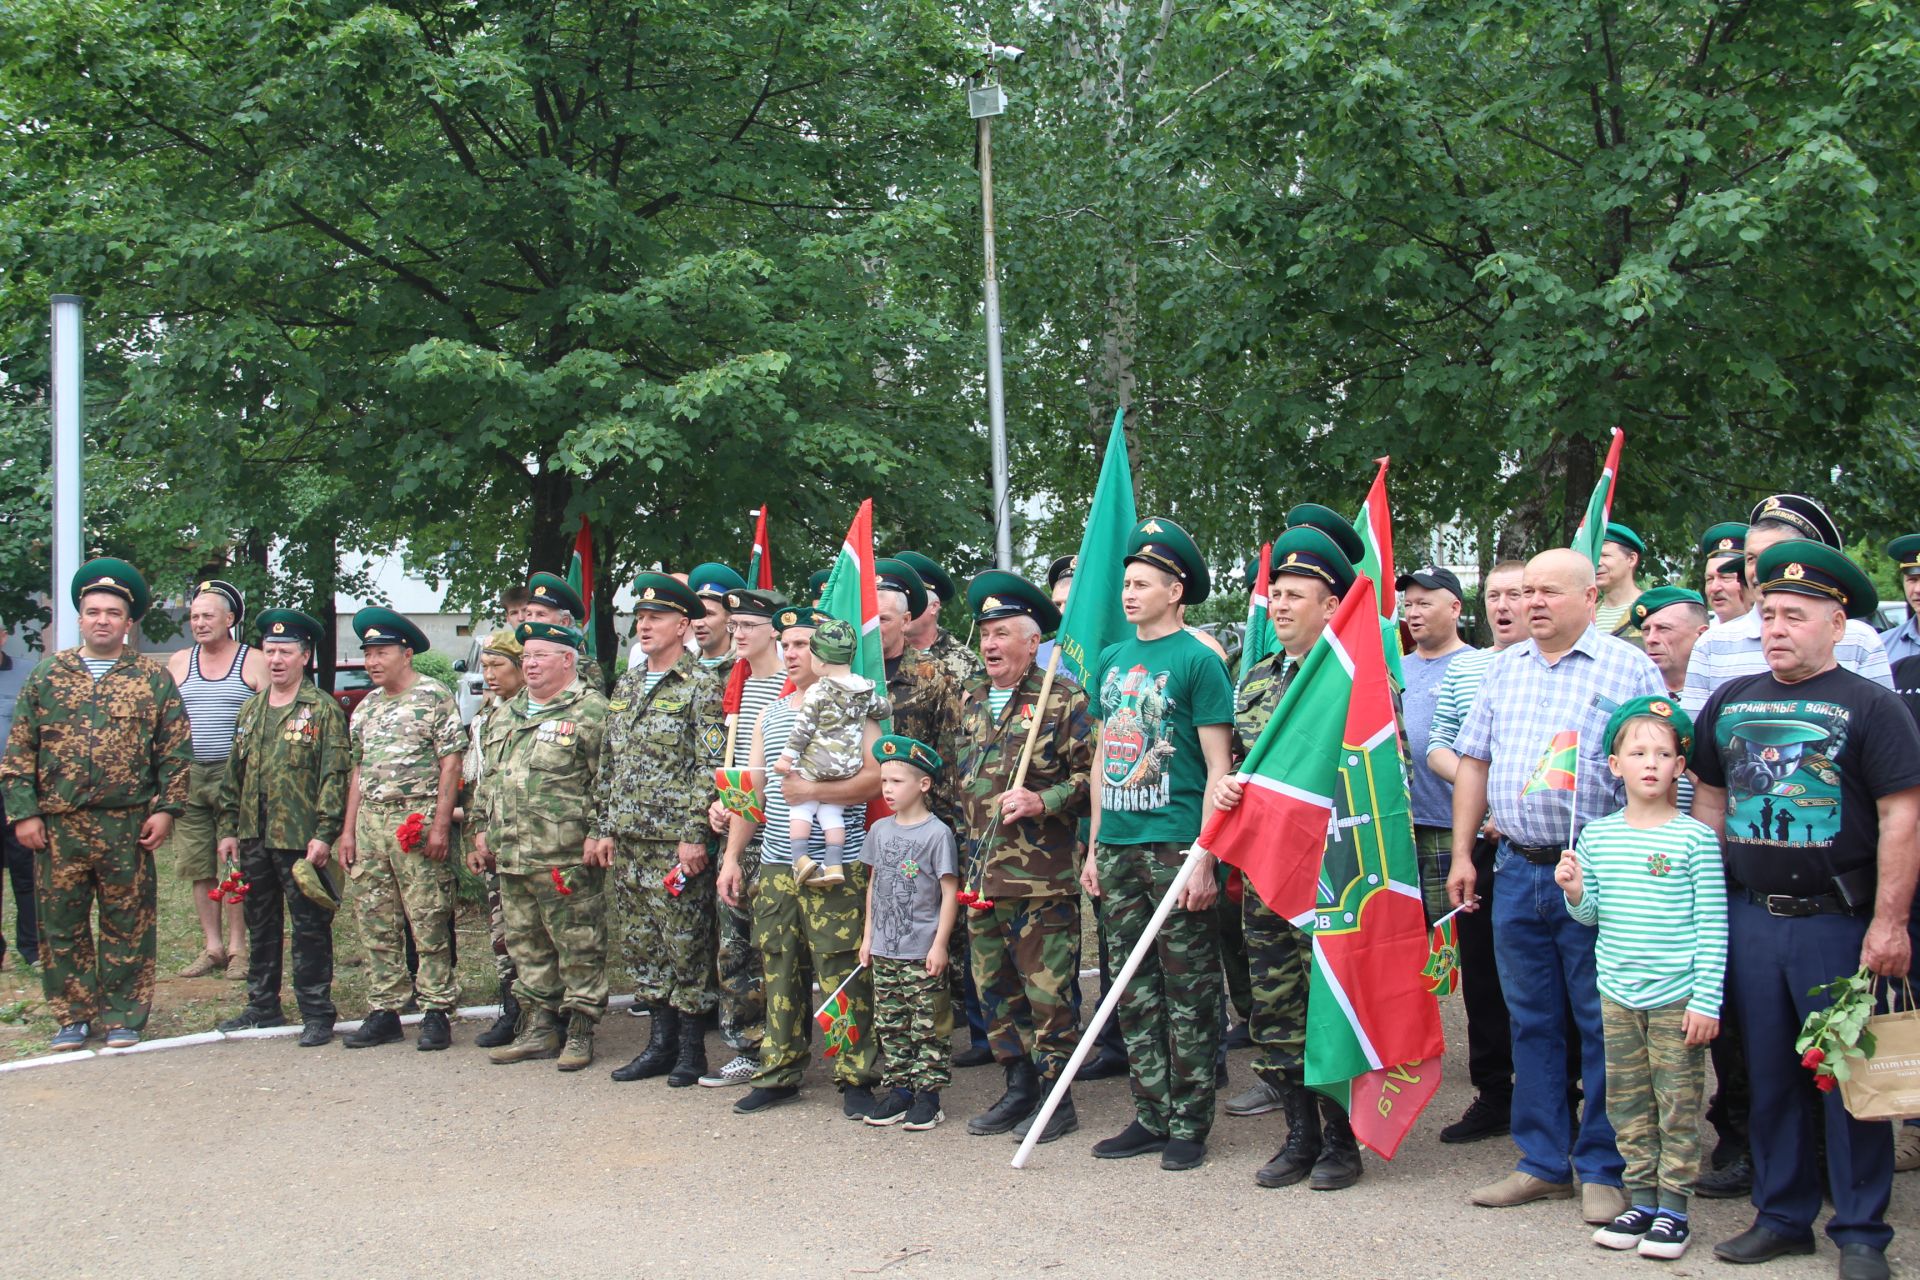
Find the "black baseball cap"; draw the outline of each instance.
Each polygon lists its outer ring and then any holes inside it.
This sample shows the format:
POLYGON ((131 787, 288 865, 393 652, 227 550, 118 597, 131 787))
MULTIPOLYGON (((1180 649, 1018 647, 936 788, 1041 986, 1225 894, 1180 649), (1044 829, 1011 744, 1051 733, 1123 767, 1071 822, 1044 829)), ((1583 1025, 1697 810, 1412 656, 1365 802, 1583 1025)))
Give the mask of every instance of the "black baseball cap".
POLYGON ((1405 591, 1409 585, 1418 585, 1430 590, 1444 590, 1453 594, 1457 600, 1465 601, 1465 594, 1459 579, 1453 572, 1441 566, 1426 565, 1415 570, 1399 575, 1395 581, 1396 590, 1405 591))

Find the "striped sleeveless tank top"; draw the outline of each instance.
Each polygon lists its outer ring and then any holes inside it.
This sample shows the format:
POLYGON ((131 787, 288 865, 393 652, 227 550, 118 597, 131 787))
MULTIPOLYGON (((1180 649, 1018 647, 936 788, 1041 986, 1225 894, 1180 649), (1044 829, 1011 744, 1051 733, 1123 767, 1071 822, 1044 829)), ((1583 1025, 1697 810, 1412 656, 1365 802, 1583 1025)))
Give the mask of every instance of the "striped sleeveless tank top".
POLYGON ((237 647, 230 672, 220 680, 210 682, 201 675, 199 664, 200 646, 196 643, 191 653, 188 673, 179 690, 190 724, 193 760, 198 763, 220 763, 229 758, 239 710, 254 691, 244 682, 243 673, 249 646, 241 642, 237 647))

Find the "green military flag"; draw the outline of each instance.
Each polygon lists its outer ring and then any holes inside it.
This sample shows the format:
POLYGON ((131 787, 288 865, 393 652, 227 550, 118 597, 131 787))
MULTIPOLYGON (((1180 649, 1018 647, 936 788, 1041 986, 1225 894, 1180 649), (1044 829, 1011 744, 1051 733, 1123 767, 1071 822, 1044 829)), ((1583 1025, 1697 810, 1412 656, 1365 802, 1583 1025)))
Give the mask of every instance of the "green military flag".
POLYGON ((1074 577, 1057 635, 1056 653, 1069 676, 1086 688, 1093 664, 1103 649, 1123 638, 1129 629, 1120 599, 1127 540, 1138 519, 1123 424, 1124 408, 1117 410, 1080 547, 1074 577))

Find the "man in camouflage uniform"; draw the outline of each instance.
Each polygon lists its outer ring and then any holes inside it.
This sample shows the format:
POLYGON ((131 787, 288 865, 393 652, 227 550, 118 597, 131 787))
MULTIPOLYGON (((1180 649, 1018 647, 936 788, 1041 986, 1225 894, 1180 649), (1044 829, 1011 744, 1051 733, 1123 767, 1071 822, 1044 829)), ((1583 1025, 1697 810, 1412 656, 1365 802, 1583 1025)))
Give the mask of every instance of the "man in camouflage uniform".
POLYGON ((96 1019, 106 1023, 108 1047, 131 1047, 148 1018, 154 990, 156 947, 156 889, 154 855, 186 803, 191 756, 189 725, 175 686, 162 665, 126 647, 127 630, 143 616, 150 598, 146 583, 130 564, 105 558, 84 564, 71 583, 83 644, 43 659, 30 674, 17 700, 0 779, 19 842, 35 854, 43 992, 59 1027, 55 1049, 82 1049, 96 1019), (89 917, 98 898, 101 941, 97 955, 89 917))
MULTIPOLYGON (((1266 905, 1250 884, 1244 890, 1241 906, 1254 997, 1249 1028, 1257 1050, 1254 1067, 1260 1081, 1228 1103, 1229 1114, 1257 1114, 1271 1106, 1266 1097, 1278 1095, 1289 1123, 1286 1144, 1255 1176, 1261 1187, 1285 1187, 1307 1178, 1315 1190, 1350 1187, 1361 1174, 1360 1156, 1346 1114, 1337 1104, 1304 1088, 1303 1073, 1312 939, 1266 905)), ((1322 529, 1302 525, 1289 529, 1274 543, 1268 614, 1280 647, 1249 669, 1237 699, 1232 756, 1237 763, 1250 752, 1305 657, 1323 633, 1356 574, 1346 554, 1322 529)), ((1215 784, 1214 807, 1228 810, 1239 803, 1242 787, 1230 777, 1215 784)))
MULTIPOLYGON (((576 590, 559 575, 542 572, 531 575, 528 586, 528 599, 522 610, 522 620, 543 622, 579 628, 585 625, 588 606, 576 590)), ((579 656, 577 675, 587 686, 603 693, 609 688, 609 680, 604 669, 597 659, 583 649, 579 656)))
POLYGON ((610 700, 605 753, 594 791, 594 833, 600 849, 618 854, 614 891, 622 935, 621 954, 635 984, 636 1002, 650 1010, 650 1041, 638 1056, 610 1074, 622 1083, 668 1073, 671 1087, 692 1086, 707 1071, 703 1022, 716 1003, 713 874, 707 849, 708 805, 715 793, 713 774, 725 750, 719 678, 683 645, 691 619, 703 606, 687 586, 665 574, 643 573, 635 581, 636 626, 645 662, 629 667, 610 700))
MULTIPOLYGON (((467 865, 485 865, 484 859, 477 858, 471 816, 479 782, 486 772, 481 746, 489 720, 526 687, 526 680, 521 666, 522 648, 514 633, 519 621, 510 622, 509 628, 493 632, 480 653, 480 663, 488 696, 468 727, 468 746, 462 763, 463 809, 469 816, 462 827, 467 865)), ((489 932, 499 983, 500 1012, 492 1024, 473 1038, 476 1047, 492 1049, 508 1045, 516 1036, 521 1012, 513 987, 519 977, 507 945, 505 914, 497 871, 486 871, 489 932)), ((524 602, 510 610, 510 615, 524 612, 524 602)))
POLYGON ((906 644, 925 653, 942 666, 952 680, 956 689, 962 689, 985 673, 980 657, 962 641, 940 626, 940 617, 943 610, 959 593, 955 580, 936 562, 920 552, 904 551, 893 557, 917 571, 926 590, 928 602, 918 615, 908 620, 905 630, 906 644))
POLYGON ((375 688, 357 708, 351 723, 352 762, 347 819, 337 850, 352 882, 355 911, 367 953, 370 1013, 344 1043, 347 1048, 362 1048, 402 1040, 398 1014, 411 989, 424 1013, 416 1046, 421 1052, 445 1049, 451 1042, 448 1015, 457 1002, 458 990, 451 964, 450 941, 456 882, 450 852, 452 815, 457 802, 464 737, 456 702, 444 685, 413 670, 412 654, 428 649, 426 637, 408 620, 385 608, 365 608, 353 620, 375 688), (421 846, 403 851, 398 831, 416 812, 429 824, 421 846), (410 983, 405 966, 405 934, 410 924, 419 952, 418 976, 410 983))
POLYGON ((333 969, 333 911, 308 897, 295 874, 295 862, 307 862, 321 877, 343 828, 351 750, 346 718, 334 701, 304 677, 314 644, 325 634, 319 623, 299 611, 276 608, 260 615, 261 650, 266 656, 268 689, 249 698, 237 715, 234 741, 219 789, 216 817, 219 855, 225 863, 237 863, 248 886, 243 902, 249 937, 248 1004, 240 1014, 219 1024, 222 1031, 285 1025, 280 996, 283 948, 282 902, 292 920, 293 987, 303 1026, 300 1047, 319 1047, 332 1039, 336 1011, 330 994, 333 969))
POLYGON ((608 704, 605 697, 575 678, 581 635, 571 627, 524 621, 515 632, 523 648, 524 688, 486 720, 482 735, 483 762, 472 819, 476 841, 469 869, 497 872, 522 1013, 514 1041, 490 1050, 490 1061, 503 1064, 558 1056, 557 1069, 576 1072, 592 1063, 594 1031, 607 1006, 606 947, 607 851, 591 838, 593 794, 600 770, 608 704), (566 1018, 565 1044, 562 1050, 560 1020, 566 1018))
MULTIPOLYGON (((1060 615, 1040 589, 1010 573, 992 570, 973 579, 966 596, 976 619, 986 679, 970 683, 964 698, 959 773, 963 888, 992 906, 966 911, 974 980, 989 1020, 989 1044, 1008 1075, 1005 1093, 988 1111, 967 1121, 968 1133, 985 1136, 1017 1129, 1022 1137, 1045 1092, 1059 1076, 1077 1041, 1077 1017, 1071 993, 1079 958, 1079 819, 1088 811, 1093 725, 1085 692, 1070 680, 1056 679, 1041 705, 1044 672, 1034 663, 1040 636, 1057 628, 1060 615), (1012 782, 1036 715, 1040 724, 1024 780, 1016 790, 1012 782)), ((1049 1141, 1079 1128, 1070 1095, 1057 1108, 1040 1140, 1049 1141)))

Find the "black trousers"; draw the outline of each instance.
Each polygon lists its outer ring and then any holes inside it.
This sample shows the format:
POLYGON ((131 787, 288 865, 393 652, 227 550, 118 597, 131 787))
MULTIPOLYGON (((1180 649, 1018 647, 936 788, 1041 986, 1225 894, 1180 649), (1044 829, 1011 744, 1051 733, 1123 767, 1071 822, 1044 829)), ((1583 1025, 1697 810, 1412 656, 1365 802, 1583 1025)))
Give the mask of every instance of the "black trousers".
POLYGON ((267 849, 258 841, 244 841, 241 853, 242 872, 250 887, 242 905, 250 943, 248 982, 249 1007, 264 1013, 280 1013, 285 915, 292 919, 293 990, 302 1021, 323 1020, 331 1024, 337 1013, 330 994, 333 971, 333 916, 303 894, 291 876, 294 863, 304 857, 304 851, 267 849))
MULTIPOLYGON (((1495 1103, 1511 1098, 1513 1086, 1513 1065, 1509 1016, 1494 954, 1493 927, 1494 857, 1497 842, 1477 839, 1473 853, 1479 909, 1455 916, 1462 994, 1467 1023, 1469 1077, 1477 1091, 1495 1103)), ((1572 1079, 1578 1076, 1577 1049, 1572 1079)))
MULTIPOLYGON (((32 853, 16 839, 13 822, 2 822, 0 826, 0 869, 11 882, 14 899, 15 932, 13 938, 14 949, 22 959, 30 962, 38 960, 39 942, 35 901, 34 859, 32 853)), ((7 943, 4 934, 0 932, 0 955, 4 955, 7 943)), ((0 915, 0 923, 4 922, 4 915, 0 915)))

